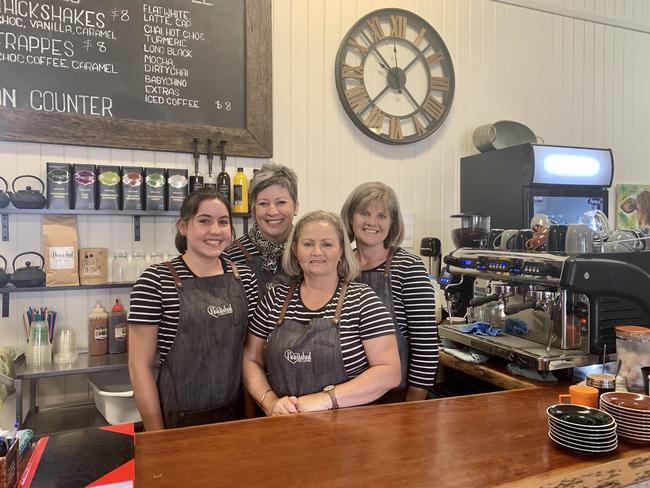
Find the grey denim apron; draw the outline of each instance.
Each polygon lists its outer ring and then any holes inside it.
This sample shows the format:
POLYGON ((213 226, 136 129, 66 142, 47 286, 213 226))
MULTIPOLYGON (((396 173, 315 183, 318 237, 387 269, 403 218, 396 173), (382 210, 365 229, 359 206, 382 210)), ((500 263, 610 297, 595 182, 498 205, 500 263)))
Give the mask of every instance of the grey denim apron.
POLYGON ((299 282, 293 282, 289 290, 275 328, 269 336, 266 349, 266 366, 270 385, 278 397, 289 396, 300 396, 318 392, 328 385, 334 385, 348 381, 348 376, 343 363, 339 329, 340 316, 348 283, 344 282, 341 288, 334 319, 314 318, 306 325, 294 320, 285 320, 286 311, 299 282))
POLYGON ((165 266, 170 270, 178 292, 180 304, 180 317, 174 342, 160 368, 157 383, 165 428, 183 427, 243 418, 241 374, 244 342, 247 328, 247 304, 239 273, 234 263, 229 262, 233 272, 215 276, 189 279, 182 281, 171 263, 166 261, 165 266))
POLYGON ((276 284, 289 284, 290 278, 283 270, 281 262, 278 263, 277 272, 273 274, 262 268, 262 260, 260 256, 252 255, 244 246, 240 241, 235 241, 238 247, 244 255, 246 260, 246 264, 252 269, 256 277, 261 297, 276 284))
POLYGON ((400 358, 401 372, 401 382, 398 387, 388 392, 375 402, 378 403, 388 403, 401 402, 405 400, 408 387, 407 383, 409 362, 409 345, 397 322, 391 285, 391 275, 390 270, 393 256, 396 250, 393 248, 389 250, 385 266, 384 272, 371 270, 363 271, 356 281, 366 284, 372 288, 378 296, 381 301, 389 311, 395 325, 397 345, 400 358))

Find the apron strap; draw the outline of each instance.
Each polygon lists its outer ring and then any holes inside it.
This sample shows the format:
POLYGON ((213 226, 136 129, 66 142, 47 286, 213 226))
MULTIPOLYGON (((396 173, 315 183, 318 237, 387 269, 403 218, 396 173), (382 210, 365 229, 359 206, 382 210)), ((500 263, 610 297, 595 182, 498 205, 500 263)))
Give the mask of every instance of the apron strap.
POLYGON ((396 248, 391 248, 387 256, 386 264, 385 265, 384 276, 386 279, 389 275, 393 257, 396 251, 396 248))
POLYGON ((295 291, 299 284, 299 281, 293 281, 290 286, 286 297, 283 304, 280 315, 278 318, 277 323, 278 326, 282 325, 291 299, 295 291))
MULTIPOLYGON (((240 277, 240 273, 235 263, 229 260, 225 260, 231 268, 235 279, 240 280, 241 276, 240 277)), ((224 272, 225 274, 225 269, 224 272)))
POLYGON ((334 318, 332 319, 332 323, 334 326, 338 326, 340 319, 343 304, 346 292, 349 283, 346 279, 342 284, 338 301, 334 318))
POLYGON ((176 288, 182 288, 183 286, 182 281, 179 276, 175 268, 170 261, 165 261, 167 262, 162 263, 167 267, 171 274, 175 284, 176 288))
POLYGON ((252 256, 251 254, 239 240, 238 240, 236 241, 235 241, 237 246, 243 254, 247 262, 251 261, 252 256))

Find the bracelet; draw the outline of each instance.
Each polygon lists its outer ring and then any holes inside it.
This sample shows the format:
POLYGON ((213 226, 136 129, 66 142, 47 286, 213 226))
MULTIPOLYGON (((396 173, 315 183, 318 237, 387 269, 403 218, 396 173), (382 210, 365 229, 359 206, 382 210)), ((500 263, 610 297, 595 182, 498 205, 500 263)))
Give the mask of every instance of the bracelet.
POLYGON ((259 405, 262 406, 263 406, 263 403, 266 397, 269 392, 273 391, 272 388, 270 388, 266 390, 261 397, 260 402, 259 400, 259 405))

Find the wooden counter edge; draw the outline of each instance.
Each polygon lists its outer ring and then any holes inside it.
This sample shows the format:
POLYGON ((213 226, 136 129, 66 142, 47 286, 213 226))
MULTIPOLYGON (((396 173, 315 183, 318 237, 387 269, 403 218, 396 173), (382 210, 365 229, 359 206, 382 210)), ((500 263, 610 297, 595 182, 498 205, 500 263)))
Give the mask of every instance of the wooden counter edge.
POLYGON ((542 386, 550 386, 553 384, 545 385, 515 377, 512 375, 501 372, 491 367, 481 364, 469 363, 461 360, 441 350, 439 357, 439 364, 462 372, 468 375, 507 390, 527 388, 536 388, 542 386))
POLYGON ((605 463, 598 464, 582 469, 572 471, 570 466, 542 474, 498 485, 498 488, 558 488, 562 487, 581 488, 612 486, 630 486, 650 480, 650 453, 644 448, 640 455, 639 450, 630 451, 627 457, 605 463))

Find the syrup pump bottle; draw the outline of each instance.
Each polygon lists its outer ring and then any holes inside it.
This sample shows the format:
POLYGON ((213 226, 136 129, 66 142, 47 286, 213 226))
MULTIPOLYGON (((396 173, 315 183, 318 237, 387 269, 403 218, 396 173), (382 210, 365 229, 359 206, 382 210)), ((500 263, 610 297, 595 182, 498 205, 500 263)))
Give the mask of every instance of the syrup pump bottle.
POLYGON ((190 176, 190 192, 192 192, 203 188, 203 177, 199 171, 199 166, 200 154, 198 148, 199 140, 196 138, 193 139, 194 149, 193 156, 194 160, 194 164, 195 168, 194 175, 190 176))
POLYGON ((208 174, 204 182, 204 187, 209 189, 216 190, 217 188, 216 180, 213 174, 213 163, 214 155, 212 151, 212 139, 208 139, 208 150, 206 155, 208 163, 208 174))
POLYGON ((230 177, 226 171, 226 160, 225 147, 226 141, 222 140, 220 143, 221 171, 217 177, 217 191, 223 195, 230 206, 231 204, 231 184, 230 177))
POLYGON ((126 352, 127 348, 127 315, 118 298, 116 301, 108 315, 108 354, 118 354, 126 352))

